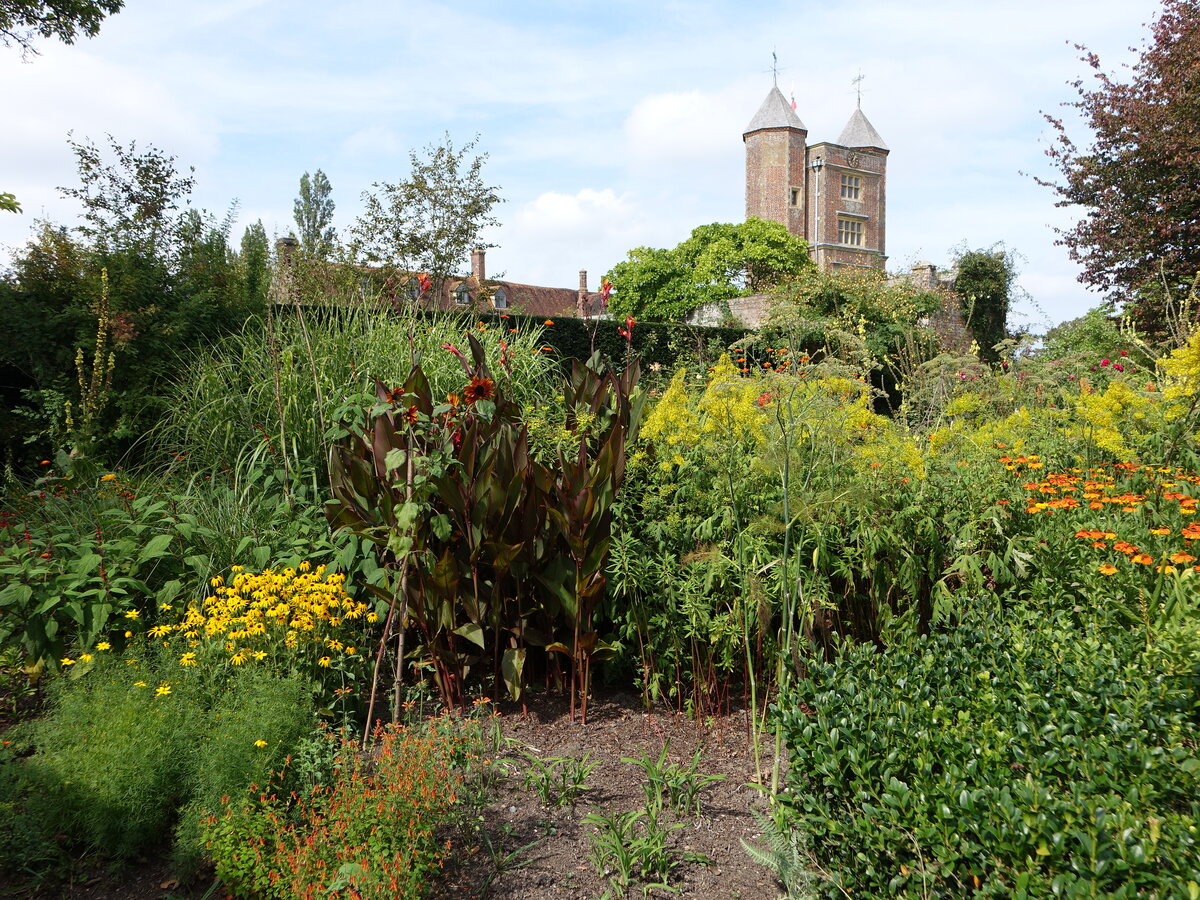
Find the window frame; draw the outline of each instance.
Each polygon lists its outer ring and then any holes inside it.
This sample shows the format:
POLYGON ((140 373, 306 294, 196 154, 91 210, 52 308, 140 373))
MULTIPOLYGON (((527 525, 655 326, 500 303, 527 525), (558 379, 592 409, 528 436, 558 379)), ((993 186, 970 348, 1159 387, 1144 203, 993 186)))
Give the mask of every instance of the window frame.
POLYGON ((841 199, 856 201, 861 201, 862 197, 862 178, 860 175, 848 173, 841 174, 840 191, 840 195, 841 199))
POLYGON ((865 247, 865 220, 839 215, 837 219, 837 245, 842 246, 860 248, 865 247), (843 238, 852 238, 855 240, 847 240, 843 238))

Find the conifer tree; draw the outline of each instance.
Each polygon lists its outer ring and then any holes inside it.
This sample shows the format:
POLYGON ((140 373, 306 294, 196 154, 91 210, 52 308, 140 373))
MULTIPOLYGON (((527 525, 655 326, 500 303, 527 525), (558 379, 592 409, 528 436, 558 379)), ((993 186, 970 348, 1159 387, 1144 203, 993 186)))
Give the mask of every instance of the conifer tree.
POLYGON ((325 260, 331 253, 336 242, 336 231, 331 225, 335 205, 331 197, 331 185, 323 171, 319 169, 311 177, 306 171, 300 180, 300 193, 294 204, 294 216, 299 232, 299 238, 302 248, 311 256, 325 260))

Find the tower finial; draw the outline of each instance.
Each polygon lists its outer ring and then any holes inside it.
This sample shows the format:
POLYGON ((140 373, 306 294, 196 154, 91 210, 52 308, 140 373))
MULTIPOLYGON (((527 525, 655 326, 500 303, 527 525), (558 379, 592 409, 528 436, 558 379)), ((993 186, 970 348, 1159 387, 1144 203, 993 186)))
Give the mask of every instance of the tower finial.
POLYGON ((777 54, 773 48, 772 55, 772 59, 773 61, 772 66, 773 86, 777 88, 778 84, 778 63, 777 54))
POLYGON ((857 108, 861 109, 861 103, 862 89, 861 85, 865 76, 862 74, 860 69, 857 75, 852 79, 852 83, 857 94, 857 108))

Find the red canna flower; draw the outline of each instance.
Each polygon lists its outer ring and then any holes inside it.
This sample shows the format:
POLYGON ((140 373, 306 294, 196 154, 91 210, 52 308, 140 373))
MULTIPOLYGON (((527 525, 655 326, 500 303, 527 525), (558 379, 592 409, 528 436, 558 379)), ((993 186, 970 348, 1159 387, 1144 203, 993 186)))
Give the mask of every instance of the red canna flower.
POLYGON ((627 315, 624 328, 618 327, 618 334, 625 338, 627 342, 631 345, 634 326, 636 325, 636 321, 632 315, 627 315))
POLYGON ((422 295, 428 292, 432 285, 432 281, 428 273, 420 273, 418 276, 418 282, 420 289, 422 295))

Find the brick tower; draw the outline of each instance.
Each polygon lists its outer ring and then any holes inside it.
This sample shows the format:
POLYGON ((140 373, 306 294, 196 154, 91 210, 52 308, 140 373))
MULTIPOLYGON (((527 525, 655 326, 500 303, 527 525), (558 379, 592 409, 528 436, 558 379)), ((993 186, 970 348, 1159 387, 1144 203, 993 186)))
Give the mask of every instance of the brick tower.
POLYGON ((805 182, 807 129, 777 86, 773 87, 744 133, 746 156, 746 216, 782 222, 792 234, 805 235, 805 182))
POLYGON ((746 215, 781 222, 792 232, 808 241, 812 257, 823 270, 844 267, 885 268, 886 163, 889 149, 859 107, 855 110, 836 143, 806 144, 807 130, 779 89, 774 86, 744 133, 746 152, 746 215))

